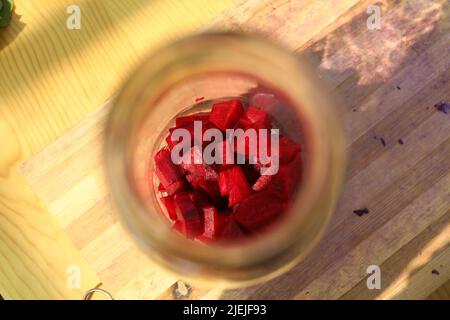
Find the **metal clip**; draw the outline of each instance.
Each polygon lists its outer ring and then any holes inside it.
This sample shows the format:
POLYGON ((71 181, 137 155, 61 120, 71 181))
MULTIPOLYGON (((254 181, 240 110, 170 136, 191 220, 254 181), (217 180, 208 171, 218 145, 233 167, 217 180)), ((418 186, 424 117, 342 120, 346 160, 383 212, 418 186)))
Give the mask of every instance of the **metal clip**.
POLYGON ((99 288, 93 288, 89 290, 85 293, 83 300, 91 300, 92 295, 96 292, 100 293, 107 297, 110 300, 114 300, 111 294, 104 290, 99 288))

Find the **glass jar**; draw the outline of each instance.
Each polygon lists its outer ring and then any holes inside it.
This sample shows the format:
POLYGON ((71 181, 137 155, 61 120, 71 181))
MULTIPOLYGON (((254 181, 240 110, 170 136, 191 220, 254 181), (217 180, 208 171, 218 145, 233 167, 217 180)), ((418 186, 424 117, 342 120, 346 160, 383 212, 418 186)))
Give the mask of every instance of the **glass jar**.
POLYGON ((121 220, 146 253, 160 265, 190 281, 225 285, 229 287, 243 286, 266 280, 287 270, 305 256, 321 237, 332 215, 343 178, 345 158, 345 145, 339 120, 334 111, 336 104, 320 86, 306 62, 287 50, 266 40, 243 34, 221 33, 196 35, 182 40, 160 50, 146 59, 125 84, 114 104, 107 123, 105 143, 106 174, 111 193, 121 220), (284 130, 291 133, 302 145, 303 166, 301 183, 288 215, 269 232, 250 241, 230 245, 210 246, 186 239, 172 231, 164 217, 155 186, 153 156, 164 144, 164 139, 176 116, 191 111, 190 107, 198 100, 204 101, 204 107, 209 107, 208 102, 227 97, 240 97, 244 99, 261 99, 267 102, 274 98, 277 106, 290 105, 281 112, 275 111, 272 115, 284 130), (296 133, 299 123, 301 130, 296 133))

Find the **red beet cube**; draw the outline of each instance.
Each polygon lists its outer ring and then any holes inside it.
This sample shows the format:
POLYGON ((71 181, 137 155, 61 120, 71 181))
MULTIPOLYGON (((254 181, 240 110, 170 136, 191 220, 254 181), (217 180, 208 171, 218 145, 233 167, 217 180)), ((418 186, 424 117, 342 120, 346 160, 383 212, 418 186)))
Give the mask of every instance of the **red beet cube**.
POLYGON ((265 227, 281 215, 286 208, 286 204, 283 199, 280 198, 278 194, 269 189, 265 189, 252 195, 246 199, 242 201, 233 214, 235 221, 250 231, 257 231, 265 227))
POLYGON ((250 187, 244 174, 240 166, 232 166, 231 168, 224 170, 219 173, 219 186, 220 192, 222 196, 228 196, 228 206, 231 207, 244 199, 250 195, 251 191, 250 187))
POLYGON ((182 222, 183 224, 182 232, 189 238, 193 238, 203 232, 203 223, 201 215, 191 199, 190 194, 186 192, 182 192, 174 195, 174 203, 176 211, 177 220, 182 222))
POLYGON ((168 196, 161 198, 162 203, 163 203, 167 210, 167 214, 170 219, 171 220, 175 221, 177 218, 177 216, 175 206, 172 197, 168 196))
POLYGON ((231 207, 248 197, 251 193, 251 189, 242 170, 239 166, 234 166, 228 169, 227 181, 228 195, 228 206, 231 207))
POLYGON ((229 194, 228 179, 228 175, 229 171, 228 170, 224 170, 219 172, 219 187, 220 193, 222 196, 226 196, 229 194))
POLYGON ((202 127, 202 136, 198 142, 200 144, 205 145, 208 143, 201 140, 206 129, 213 128, 213 125, 209 121, 210 113, 202 112, 203 113, 198 113, 191 115, 180 117, 176 119, 176 127, 169 128, 169 134, 166 138, 167 144, 170 150, 178 143, 188 144, 189 147, 192 147, 194 143, 194 121, 200 121, 202 124, 201 129, 202 127), (190 140, 186 141, 180 138, 179 141, 172 139, 172 132, 177 129, 184 129, 188 131, 190 135, 190 140))
POLYGON ((184 179, 183 179, 175 182, 166 187, 166 192, 171 196, 181 191, 186 189, 186 187, 187 187, 184 179))
POLYGON ((172 229, 175 230, 180 233, 184 233, 184 227, 182 222, 180 221, 175 221, 173 225, 172 224, 172 229))
POLYGON ((216 167, 220 169, 226 168, 233 165, 234 161, 234 153, 231 146, 229 141, 228 140, 225 140, 218 142, 214 145, 215 153, 214 155, 216 159, 220 159, 220 163, 216 163, 216 167))
POLYGON ((265 112, 258 108, 251 106, 250 105, 245 113, 245 117, 249 120, 252 125, 253 128, 258 129, 264 128, 268 129, 271 128, 271 120, 269 115, 265 112))
POLYGON ((189 196, 191 200, 197 208, 201 208, 203 207, 210 206, 211 205, 206 195, 200 191, 192 191, 194 192, 189 192, 189 196))
POLYGON ((252 128, 252 124, 251 120, 247 118, 246 114, 244 113, 239 120, 235 126, 235 129, 241 128, 242 129, 252 128))
POLYGON ((266 188, 272 180, 273 176, 274 175, 261 175, 255 183, 253 184, 252 189, 255 191, 260 191, 266 188))
POLYGON ((193 123, 189 124, 184 127, 173 127, 169 129, 169 134, 166 138, 166 141, 170 150, 172 150, 174 146, 180 143, 188 145, 190 147, 192 147, 194 139, 193 140, 194 134, 194 128, 193 123), (186 140, 182 138, 179 138, 179 140, 176 140, 172 138, 172 134, 175 130, 179 130, 177 129, 185 129, 189 132, 190 136, 190 139, 186 140))
POLYGON ((280 163, 287 163, 293 160, 296 155, 301 151, 301 149, 300 145, 294 142, 285 136, 280 136, 279 141, 279 155, 280 163))
POLYGON ((219 235, 219 231, 221 223, 221 218, 215 207, 211 206, 207 206, 202 208, 204 216, 204 231, 202 235, 207 238, 212 239, 216 239, 219 235))
POLYGON ((183 189, 184 187, 184 182, 181 180, 183 176, 182 171, 172 162, 170 152, 168 149, 162 149, 156 154, 154 158, 155 166, 155 170, 156 174, 162 185, 167 191, 169 194, 173 194, 183 189))
POLYGON ((158 185, 158 188, 157 188, 159 192, 166 192, 166 190, 162 184, 160 182, 158 185))
POLYGON ((207 164, 203 162, 203 156, 201 150, 196 145, 190 149, 188 153, 183 156, 181 166, 185 171, 192 175, 198 176, 202 178, 207 181, 217 181, 218 177, 217 173, 212 167, 207 164))
POLYGON ((201 124, 206 124, 208 121, 210 116, 210 112, 200 112, 195 114, 179 117, 176 120, 176 127, 180 128, 181 127, 186 127, 191 125, 196 121, 200 121, 203 123, 201 124))
POLYGON ((231 218, 233 217, 230 217, 225 221, 220 234, 221 239, 226 240, 235 240, 246 236, 245 232, 241 229, 241 227, 231 218))
POLYGON ((211 123, 212 123, 218 128, 224 131, 229 128, 233 128, 238 121, 241 116, 244 112, 242 105, 240 100, 233 100, 229 101, 221 102, 213 105, 211 114, 209 119, 211 123))
POLYGON ((252 185, 258 180, 260 176, 260 172, 252 165, 248 164, 244 164, 240 166, 246 178, 250 185, 252 185))
POLYGON ((256 93, 252 95, 250 99, 250 104, 259 108, 263 110, 271 110, 275 105, 279 104, 279 102, 277 98, 276 98, 274 94, 262 92, 254 92, 256 93))
POLYGON ((273 176, 272 180, 269 185, 270 189, 274 190, 281 196, 285 199, 290 199, 298 184, 300 180, 302 167, 301 162, 301 158, 299 154, 289 163, 280 166, 278 173, 273 176))
POLYGON ((203 235, 200 235, 196 237, 195 236, 195 241, 196 241, 207 244, 208 242, 209 244, 212 240, 211 238, 207 237, 202 234, 203 235))
POLYGON ((222 201, 218 183, 217 181, 206 181, 204 177, 196 175, 191 174, 187 174, 186 178, 191 185, 195 190, 199 190, 203 191, 214 204, 220 206, 222 205, 222 201))
POLYGON ((264 156, 264 155, 271 156, 271 138, 272 138, 270 129, 262 128, 266 130, 266 132, 260 132, 259 129, 250 127, 244 130, 244 135, 243 139, 239 139, 239 137, 235 137, 233 142, 234 150, 237 154, 237 158, 242 157, 247 160, 252 160, 251 164, 252 163, 260 163, 260 154, 264 156), (240 147, 243 142, 244 144, 244 150, 240 147), (263 136, 265 140, 261 139, 263 136), (253 139, 256 139, 256 144, 255 141, 253 139))
POLYGON ((174 149, 173 148, 178 142, 174 140, 173 141, 171 136, 173 131, 174 130, 177 128, 170 128, 169 131, 169 133, 165 139, 166 142, 169 149, 170 150, 174 149))

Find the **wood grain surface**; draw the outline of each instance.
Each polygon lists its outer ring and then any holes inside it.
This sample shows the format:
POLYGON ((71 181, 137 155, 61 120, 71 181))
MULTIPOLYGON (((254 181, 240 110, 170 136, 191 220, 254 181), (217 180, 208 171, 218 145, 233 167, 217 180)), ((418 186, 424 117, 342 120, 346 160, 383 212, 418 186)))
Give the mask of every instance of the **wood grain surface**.
POLYGON ((100 279, 64 231, 35 194, 18 170, 17 166, 47 145, 98 107, 117 90, 121 82, 148 50, 198 29, 213 18, 230 4, 231 0, 148 1, 144 0, 76 0, 15 0, 15 13, 8 27, 0 30, 0 139, 1 143, 0 160, 0 294, 7 299, 81 299, 85 291, 100 284, 100 279), (81 9, 81 30, 70 30, 66 29, 67 7, 75 2, 81 9), (81 273, 81 288, 73 290, 67 287, 68 276, 67 269, 71 264, 79 266, 81 273))
MULTIPOLYGON (((274 0, 269 1, 237 1, 204 28, 227 29, 257 33, 281 43, 298 53, 307 56, 331 91, 338 93, 342 98, 344 107, 338 111, 345 123, 350 159, 345 188, 331 225, 318 247, 302 262, 291 271, 267 283, 248 288, 223 292, 219 289, 190 288, 161 271, 140 253, 115 220, 102 177, 100 154, 102 122, 107 111, 107 104, 85 117, 86 112, 99 105, 114 93, 124 75, 150 45, 141 44, 149 32, 132 33, 141 46, 126 50, 118 44, 112 25, 104 32, 111 37, 98 37, 94 30, 81 51, 93 55, 88 59, 79 59, 84 71, 92 69, 97 78, 79 74, 87 83, 72 82, 78 95, 84 92, 85 101, 74 94, 73 112, 62 102, 70 87, 64 88, 59 67, 51 65, 48 71, 55 83, 44 82, 37 84, 55 90, 55 95, 42 95, 43 88, 28 87, 26 93, 40 103, 34 114, 26 110, 27 95, 18 95, 20 81, 31 81, 14 73, 11 88, 1 87, 1 116, 0 129, 17 140, 6 141, 10 157, 1 157, 1 168, 10 168, 17 162, 42 149, 22 165, 21 171, 55 220, 49 217, 43 206, 39 207, 46 219, 62 227, 59 231, 54 227, 52 232, 68 235, 58 249, 70 248, 70 256, 86 262, 85 266, 116 298, 295 298, 299 299, 320 298, 425 298, 450 278, 450 164, 447 159, 450 152, 450 117, 432 107, 438 102, 450 100, 450 17, 448 1, 442 0, 378 1, 382 11, 382 30, 369 30, 366 25, 368 1, 347 0, 335 1, 326 0, 290 1, 274 0), (368 290, 366 286, 366 267, 374 263, 382 269, 382 290, 368 290), (82 118, 81 122, 54 142, 49 144, 58 134, 82 118), (370 214, 359 217, 351 211, 368 206, 370 214), (6 107, 8 103, 21 105, 14 113, 6 107), (111 48, 118 49, 101 60, 111 48)), ((18 287, 12 279, 5 287, 3 280, 22 274, 12 269, 14 264, 1 261, 0 292, 11 297, 25 297, 14 290, 18 287)), ((0 210, 5 220, 19 211, 28 213, 24 220, 29 225, 36 209, 10 210, 0 210)), ((137 25, 134 17, 120 24, 124 42, 137 25)), ((8 242, 0 237, 1 253, 10 252, 9 258, 17 253, 8 242)), ((22 253, 17 259, 20 266, 30 251, 19 243, 22 253)), ((121 10, 104 8, 108 16, 121 10)), ((29 190, 30 203, 38 203, 29 190)), ((10 180, 11 170, 6 169, 4 175, 10 180)), ((41 294, 53 296, 47 287, 41 294)), ((41 273, 47 276, 52 269, 48 267, 41 273)), ((0 59, 0 66, 5 69, 5 59, 0 59)), ((19 174, 13 171, 15 180, 21 180, 19 174)), ((13 225, 22 226, 17 217, 13 225)), ((43 279, 37 279, 32 286, 40 284, 43 279)), ((151 44, 157 46, 164 41, 156 41, 151 44)), ((2 49, 0 56, 9 52, 2 49)), ((24 181, 20 190, 27 188, 24 181)), ((72 72, 73 67, 65 65, 72 72)))

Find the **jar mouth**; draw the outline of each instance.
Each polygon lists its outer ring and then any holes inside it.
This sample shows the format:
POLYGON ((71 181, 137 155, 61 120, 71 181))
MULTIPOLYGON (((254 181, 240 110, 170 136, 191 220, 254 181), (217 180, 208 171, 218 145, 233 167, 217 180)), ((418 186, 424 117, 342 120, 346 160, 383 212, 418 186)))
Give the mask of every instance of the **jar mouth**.
MULTIPOLYGON (((276 275, 303 257, 319 240, 330 220, 343 177, 345 158, 344 153, 345 145, 339 122, 331 107, 330 100, 317 83, 313 73, 305 62, 291 53, 265 40, 249 35, 227 33, 223 34, 202 34, 181 40, 157 52, 148 58, 126 83, 116 100, 106 125, 105 148, 105 165, 107 179, 120 219, 145 251, 163 266, 179 274, 204 281, 212 280, 241 285, 250 283, 276 275), (267 86, 281 91, 297 114, 304 134, 305 159, 301 185, 289 209, 290 214, 268 233, 240 245, 220 246, 206 246, 175 234, 159 214, 149 213, 149 207, 157 210, 156 196, 153 191, 150 205, 146 206, 136 192, 136 187, 130 179, 130 167, 133 161, 131 147, 134 143, 136 131, 142 119, 153 111, 148 106, 157 102, 170 86, 187 78, 212 72, 231 72, 250 75, 267 86)), ((143 178, 140 184, 150 183, 143 178)))

